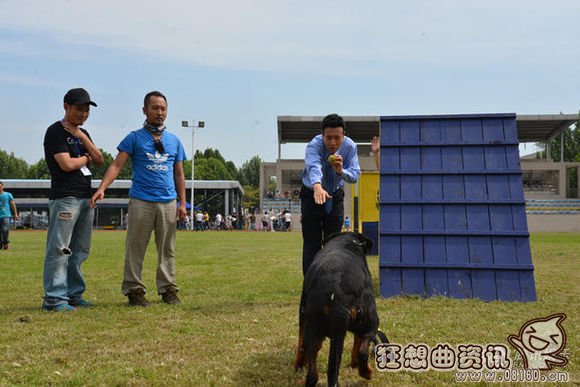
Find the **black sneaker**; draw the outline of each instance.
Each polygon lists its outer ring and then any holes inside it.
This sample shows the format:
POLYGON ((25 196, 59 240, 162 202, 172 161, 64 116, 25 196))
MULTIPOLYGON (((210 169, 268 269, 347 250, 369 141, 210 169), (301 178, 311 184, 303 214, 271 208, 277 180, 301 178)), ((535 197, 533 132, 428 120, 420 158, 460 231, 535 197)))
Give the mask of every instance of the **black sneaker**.
POLYGON ((129 293, 127 295, 129 302, 129 306, 137 306, 146 307, 150 305, 149 301, 146 298, 144 289, 137 289, 133 290, 129 293))
POLYGON ((177 295, 177 290, 173 288, 168 288, 165 293, 162 293, 162 299, 164 303, 176 305, 181 303, 181 302, 177 295))

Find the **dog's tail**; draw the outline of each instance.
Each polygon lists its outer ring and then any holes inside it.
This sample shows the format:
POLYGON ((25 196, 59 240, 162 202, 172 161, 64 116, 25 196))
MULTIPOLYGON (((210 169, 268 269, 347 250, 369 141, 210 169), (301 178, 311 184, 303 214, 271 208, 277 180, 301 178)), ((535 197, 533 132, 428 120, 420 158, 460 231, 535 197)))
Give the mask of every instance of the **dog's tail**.
POLYGON ((345 329, 341 337, 335 337, 331 338, 327 372, 328 374, 327 376, 328 386, 338 386, 338 381, 340 365, 343 351, 344 341, 344 336, 347 334, 345 329))
POLYGON ((328 363, 328 386, 334 386, 338 385, 338 379, 344 344, 344 341, 349 324, 348 296, 343 293, 341 289, 334 289, 334 292, 329 294, 330 316, 330 329, 329 333, 330 337, 330 347, 328 363))

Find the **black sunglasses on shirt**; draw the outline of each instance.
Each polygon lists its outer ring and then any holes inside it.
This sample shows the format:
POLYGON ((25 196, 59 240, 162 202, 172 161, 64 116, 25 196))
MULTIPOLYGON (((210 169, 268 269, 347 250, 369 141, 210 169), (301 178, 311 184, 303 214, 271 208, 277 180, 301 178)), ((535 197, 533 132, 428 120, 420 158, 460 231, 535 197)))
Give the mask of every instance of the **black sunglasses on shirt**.
POLYGON ((162 141, 158 139, 154 141, 154 144, 156 151, 160 153, 160 154, 165 153, 165 150, 162 142, 160 142, 162 141))

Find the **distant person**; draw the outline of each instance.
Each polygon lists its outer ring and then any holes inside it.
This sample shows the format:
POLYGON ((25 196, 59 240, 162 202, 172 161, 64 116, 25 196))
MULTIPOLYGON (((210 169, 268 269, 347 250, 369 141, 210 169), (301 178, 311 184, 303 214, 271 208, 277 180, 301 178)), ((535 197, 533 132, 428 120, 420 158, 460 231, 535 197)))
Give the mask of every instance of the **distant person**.
MULTIPOLYGON (((380 144, 379 137, 375 136, 374 136, 371 141, 371 150, 373 153, 376 166, 380 173, 380 144)), ((376 201, 376 206, 378 210, 380 206, 380 204, 379 206, 380 200, 380 192, 381 191, 377 190, 376 201)), ((379 181, 379 185, 380 187, 380 183, 379 181)))
POLYGON ((219 213, 217 213, 215 217, 215 226, 218 231, 220 230, 222 226, 223 218, 221 214, 219 213))
POLYGON ((348 232, 351 231, 351 222, 348 216, 346 216, 344 222, 344 231, 348 232))
POLYGON ((262 228, 263 231, 267 231, 268 230, 269 222, 270 222, 268 213, 265 209, 261 218, 262 228))
POLYGON ((203 222, 204 216, 202 212, 200 211, 195 214, 195 231, 204 231, 203 228, 203 222))
POLYGON ((16 220, 19 220, 19 216, 14 200, 13 196, 11 193, 4 191, 4 187, 2 182, 0 182, 0 249, 8 250, 10 241, 9 242, 10 221, 12 217, 16 220))
POLYGON ((167 130, 164 124, 167 114, 167 98, 158 91, 151 91, 144 98, 143 112, 146 117, 142 127, 129 133, 118 146, 118 154, 107 170, 103 179, 92 199, 93 205, 105 196, 105 190, 116 178, 127 161, 132 160, 132 184, 129 194, 130 198, 128 212, 131 220, 127 229, 124 274, 121 291, 128 297, 129 305, 146 307, 150 304, 146 297, 146 287, 142 279, 142 271, 145 254, 152 232, 154 232, 158 259, 156 278, 157 291, 165 304, 179 304, 180 300, 177 295, 179 289, 176 283, 175 262, 176 224, 177 219, 183 221, 186 215, 185 182, 182 162, 187 158, 183 146, 178 137, 167 130), (179 200, 179 208, 175 200, 179 200))
POLYGON ((324 238, 335 232, 340 232, 342 228, 344 215, 344 194, 343 187, 344 183, 356 183, 361 173, 357 152, 356 143, 345 135, 346 126, 342 117, 336 114, 330 114, 323 119, 321 127, 321 133, 313 138, 306 146, 305 159, 305 167, 302 174, 301 204, 303 245, 303 274, 305 274, 316 254, 322 247, 322 242, 324 238))
POLYGON ((93 163, 101 166, 104 162, 102 153, 93 142, 88 132, 81 127, 90 116, 90 106, 97 106, 84 88, 70 89, 65 95, 63 105, 65 112, 64 118, 48 127, 44 139, 45 158, 51 177, 51 186, 49 194, 49 219, 43 277, 44 297, 41 309, 49 311, 71 311, 78 307, 90 307, 90 302, 82 298, 86 285, 80 266, 89 256, 94 210, 90 207, 92 173, 88 167, 93 163))
POLYGON ((256 216, 254 212, 253 211, 250 215, 250 230, 255 231, 256 229, 256 216))
POLYGON ((292 215, 290 211, 286 211, 283 213, 284 223, 284 227, 285 231, 291 231, 291 229, 292 215))
POLYGON ((377 170, 380 170, 380 142, 379 137, 375 136, 374 136, 371 141, 371 151, 373 152, 374 158, 375 163, 377 170))
POLYGON ((209 214, 206 210, 204 213, 203 220, 203 229, 205 230, 209 230, 209 220, 210 222, 209 214))

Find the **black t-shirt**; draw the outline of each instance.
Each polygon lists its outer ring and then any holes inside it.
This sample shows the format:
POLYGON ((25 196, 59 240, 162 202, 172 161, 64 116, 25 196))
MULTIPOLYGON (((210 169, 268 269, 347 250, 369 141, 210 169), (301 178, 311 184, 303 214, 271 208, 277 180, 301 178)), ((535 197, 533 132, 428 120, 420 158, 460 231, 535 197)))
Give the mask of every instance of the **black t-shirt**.
MULTIPOLYGON (((71 158, 75 158, 82 157, 87 151, 83 143, 77 138, 64 129, 61 121, 57 121, 48 128, 45 135, 44 142, 45 159, 51 175, 51 187, 49 195, 49 199, 57 199, 69 196, 80 198, 89 198, 92 196, 91 183, 91 176, 84 176, 80 170, 76 170, 71 172, 65 172, 59 166, 54 157, 55 154, 68 152, 71 158)), ((81 129, 89 138, 91 138, 86 130, 81 129)))

